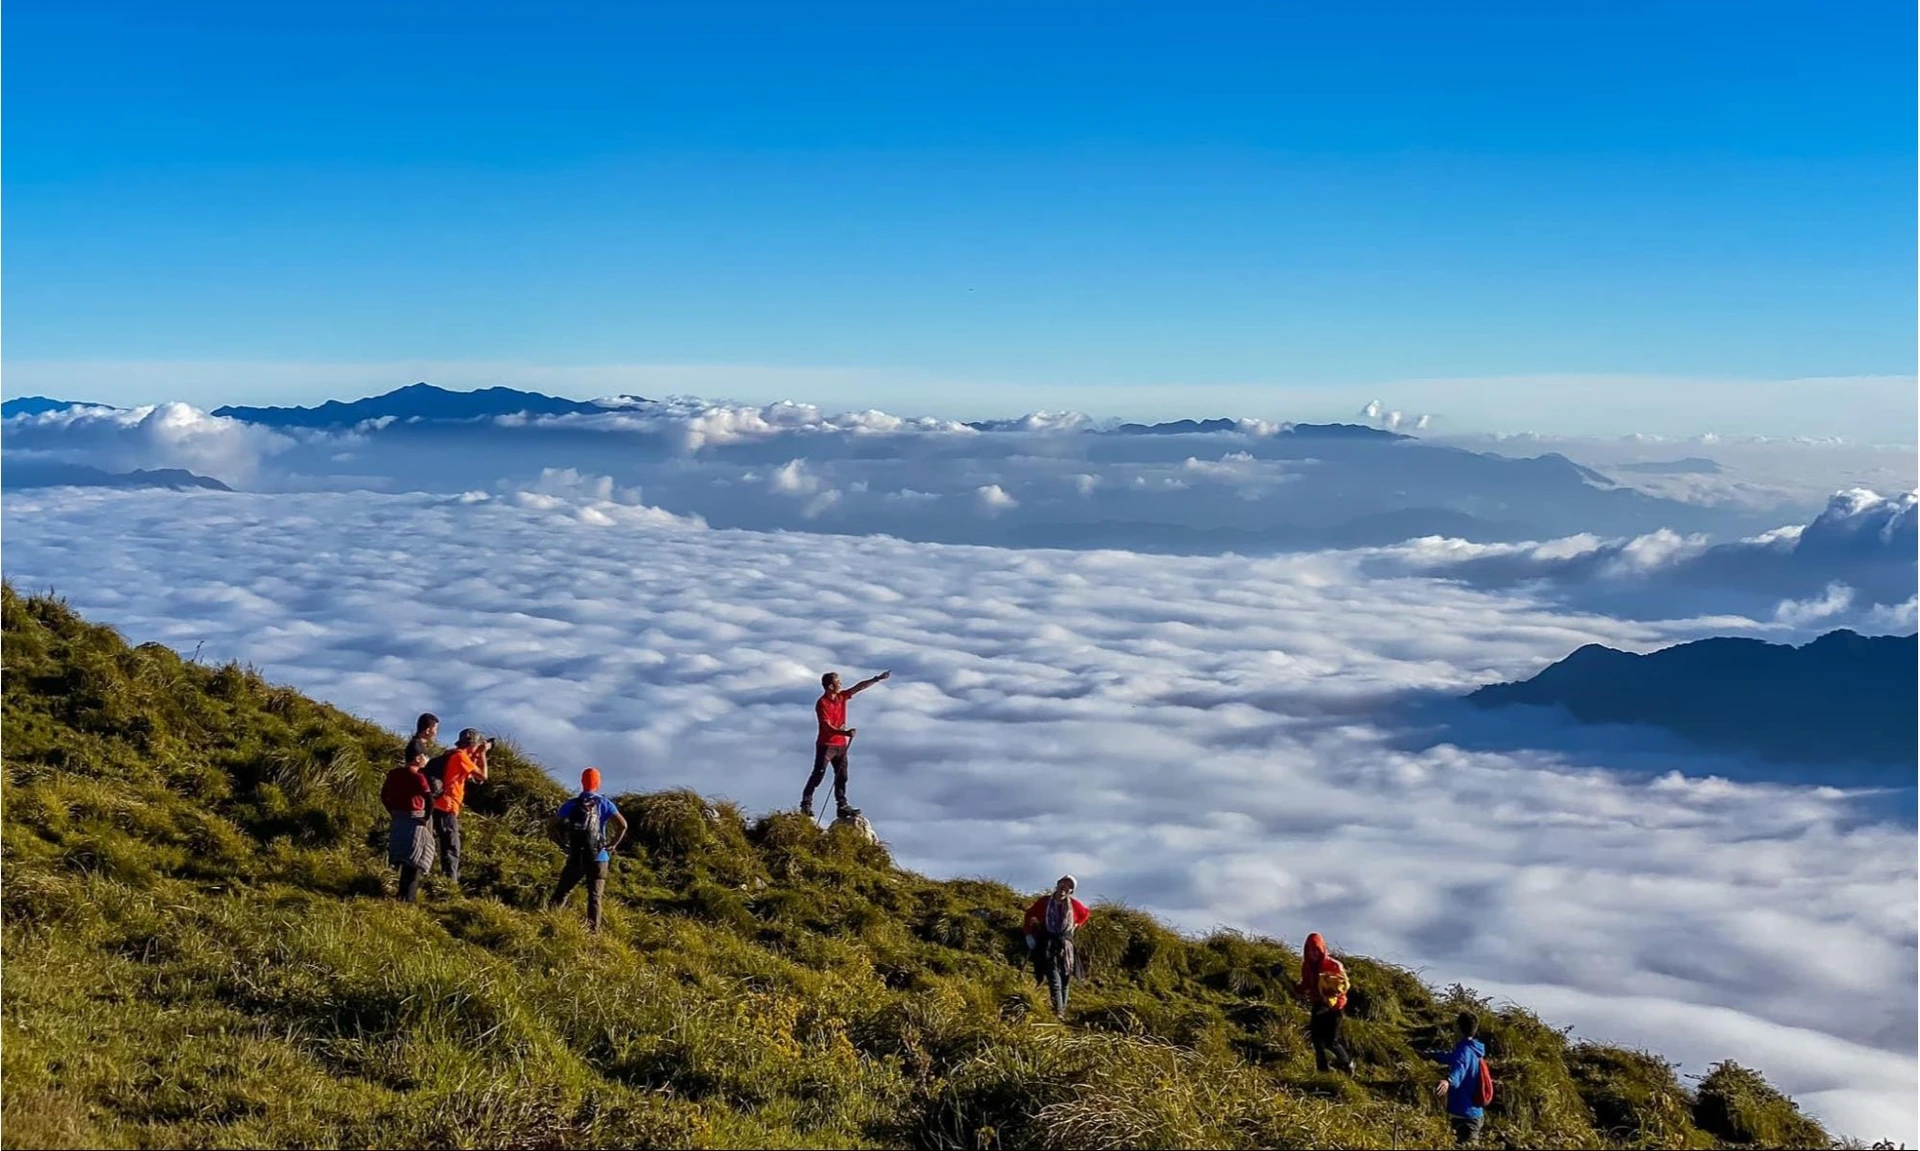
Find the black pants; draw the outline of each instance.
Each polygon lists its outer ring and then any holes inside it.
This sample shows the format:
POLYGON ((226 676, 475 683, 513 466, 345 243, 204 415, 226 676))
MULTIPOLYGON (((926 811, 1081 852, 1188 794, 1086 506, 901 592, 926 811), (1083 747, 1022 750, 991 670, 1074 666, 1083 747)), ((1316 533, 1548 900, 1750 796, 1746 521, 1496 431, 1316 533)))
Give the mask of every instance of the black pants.
POLYGON ((829 762, 834 770, 834 793, 837 809, 845 809, 849 806, 847 798, 848 764, 848 745, 833 745, 818 744, 816 748, 812 771, 803 793, 802 809, 811 812, 814 793, 823 780, 829 762))
POLYGON ((438 844, 439 857, 442 868, 451 883, 457 888, 460 880, 461 842, 458 813, 435 809, 433 815, 433 825, 438 844))
POLYGON ((1351 1070, 1352 1059, 1339 1040, 1338 1033, 1340 1024, 1344 1016, 1344 1010, 1325 1006, 1317 1006, 1313 1009, 1309 1026, 1309 1035, 1314 1048, 1317 1068, 1322 1072, 1328 1071, 1330 1065, 1345 1070, 1351 1070))
POLYGON ((1456 1146, 1472 1146, 1477 1140, 1483 1121, 1483 1116, 1468 1116, 1450 1115, 1456 1146))
POLYGON ((562 871, 558 884, 549 902, 549 907, 557 907, 563 904, 573 889, 583 881, 587 882, 587 906, 589 929, 596 932, 600 926, 603 895, 610 865, 604 861, 594 861, 570 856, 562 871))
POLYGON ((399 871, 398 899, 413 903, 417 898, 423 874, 419 869, 410 864, 402 864, 399 871))

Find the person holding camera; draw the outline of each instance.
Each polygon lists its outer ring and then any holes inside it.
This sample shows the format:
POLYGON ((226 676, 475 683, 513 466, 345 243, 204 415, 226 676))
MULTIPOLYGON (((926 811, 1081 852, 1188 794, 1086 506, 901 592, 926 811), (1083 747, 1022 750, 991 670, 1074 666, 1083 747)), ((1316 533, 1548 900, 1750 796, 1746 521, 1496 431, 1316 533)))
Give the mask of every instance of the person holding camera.
POLYGON ((441 865, 457 893, 459 889, 461 849, 459 818, 464 802, 465 787, 470 781, 484 784, 488 777, 487 753, 495 742, 489 738, 483 738, 475 728, 461 730, 455 747, 448 755, 438 781, 439 785, 434 801, 433 825, 438 844, 441 865))

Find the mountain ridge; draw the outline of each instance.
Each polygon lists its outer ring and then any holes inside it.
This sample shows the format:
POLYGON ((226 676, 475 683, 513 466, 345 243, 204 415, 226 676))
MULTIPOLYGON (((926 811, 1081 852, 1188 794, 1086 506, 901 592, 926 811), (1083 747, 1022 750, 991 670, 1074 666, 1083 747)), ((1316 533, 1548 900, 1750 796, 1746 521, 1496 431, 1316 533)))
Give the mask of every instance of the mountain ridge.
POLYGON ((1558 706, 1584 723, 1624 723, 1660 727, 1706 746, 1810 763, 1864 762, 1904 765, 1908 787, 1917 750, 1913 708, 1916 691, 1916 635, 1867 637, 1841 628, 1796 647, 1745 637, 1713 637, 1640 654, 1588 643, 1524 681, 1483 686, 1467 698, 1479 707, 1558 706))
POLYGON ((19 416, 39 415, 70 410, 76 408, 95 408, 112 406, 84 401, 70 401, 35 395, 10 399, 0 402, 0 419, 9 419, 19 416))
POLYGON ((353 401, 330 400, 313 407, 227 405, 215 409, 211 414, 271 427, 319 428, 349 426, 377 419, 472 420, 515 414, 560 415, 602 411, 600 405, 499 386, 458 392, 421 382, 353 401))
MULTIPOLYGON (((1123 423, 1111 429, 1107 434, 1122 435, 1181 435, 1240 433, 1247 431, 1247 421, 1225 417, 1197 420, 1189 418, 1149 424, 1137 423, 1123 423)), ((1341 423, 1320 424, 1287 422, 1280 425, 1270 434, 1305 438, 1339 439, 1365 441, 1390 442, 1414 439, 1410 435, 1364 425, 1341 423)))
POLYGON ((1827 1146, 1830 1136, 1748 1068, 1720 1063, 1691 1088, 1658 1056, 1573 1040, 1518 1006, 1497 1006, 1459 986, 1437 993, 1404 968, 1348 953, 1353 990, 1345 1037, 1360 1066, 1355 1077, 1315 1072, 1293 986, 1300 956, 1281 942, 1228 931, 1187 938, 1122 905, 1100 902, 1079 940, 1090 965, 1067 1025, 1039 1021, 1044 1000, 1022 961, 1018 923, 1027 895, 992 880, 934 880, 895 868, 884 848, 786 811, 757 818, 687 791, 614 796, 634 827, 611 872, 605 933, 587 937, 577 909, 541 910, 559 861, 541 825, 567 791, 507 742, 499 747, 491 781, 468 792, 465 898, 435 878, 418 906, 389 898, 377 788, 400 737, 233 666, 205 667, 155 643, 134 648, 51 597, 23 597, 4 587, 4 907, 6 1124, 9 1146, 905 1146, 925 1148, 1446 1145, 1425 1049, 1441 1045, 1454 1010, 1477 1009, 1500 1083, 1489 1140, 1516 1146, 1827 1146))
POLYGON ((16 489, 28 489, 62 486, 124 488, 160 487, 178 489, 203 489, 229 492, 235 490, 221 480, 178 468, 136 469, 125 472, 112 472, 92 466, 41 461, 13 461, 0 458, 0 486, 16 489))

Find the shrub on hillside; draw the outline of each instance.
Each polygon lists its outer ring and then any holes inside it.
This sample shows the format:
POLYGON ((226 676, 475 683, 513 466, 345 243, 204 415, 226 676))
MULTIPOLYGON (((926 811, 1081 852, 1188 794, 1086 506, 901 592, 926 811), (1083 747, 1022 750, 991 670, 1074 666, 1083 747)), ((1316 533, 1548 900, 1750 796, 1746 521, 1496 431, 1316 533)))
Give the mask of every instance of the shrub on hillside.
POLYGON ((1821 1127, 1803 1115, 1794 1104, 1765 1081, 1758 1073, 1729 1060, 1714 1065, 1699 1086, 1693 1112, 1695 1124, 1702 1130, 1734 1146, 1795 1147, 1826 1147, 1830 1139, 1821 1127))

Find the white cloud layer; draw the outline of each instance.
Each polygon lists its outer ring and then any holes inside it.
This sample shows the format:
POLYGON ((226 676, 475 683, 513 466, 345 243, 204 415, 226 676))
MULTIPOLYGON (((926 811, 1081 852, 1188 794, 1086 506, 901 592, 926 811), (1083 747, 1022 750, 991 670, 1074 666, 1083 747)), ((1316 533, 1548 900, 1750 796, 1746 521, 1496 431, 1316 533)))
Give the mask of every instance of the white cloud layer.
POLYGON ((1419 442, 1383 442, 1345 434, 1283 434, 1284 424, 1228 420, 1229 430, 1183 435, 1095 434, 1081 418, 1027 416, 996 432, 870 411, 832 413, 811 405, 785 403, 754 407, 694 400, 621 401, 595 412, 557 417, 504 416, 483 421, 366 420, 352 428, 274 431, 176 405, 15 418, 0 426, 8 460, 47 459, 120 471, 132 467, 181 467, 255 490, 461 491, 534 486, 555 469, 606 475, 619 487, 645 490, 652 505, 726 527, 896 535, 931 542, 1119 548, 1188 554, 1251 553, 1381 544, 1427 535, 1506 541, 1550 538, 1580 531, 1636 536, 1664 528, 1687 534, 1750 534, 1811 512, 1765 516, 1748 507, 1701 507, 1626 490, 1556 454, 1517 458, 1419 442), (927 516, 893 493, 920 492, 983 514, 927 516))
MULTIPOLYGON (((1321 929, 1339 946, 1421 966, 1428 977, 1508 993, 1584 1033, 1680 1054, 1694 1073, 1708 1056, 1749 1060, 1851 1135, 1914 1140, 1916 891, 1912 818, 1882 819, 1839 791, 1711 778, 1743 766, 1662 746, 1616 750, 1495 751, 1410 729, 1408 703, 1527 673, 1590 640, 1640 648, 1694 635, 1687 627, 1572 613, 1515 588, 1489 590, 1405 574, 1369 579, 1356 553, 1254 558, 1018 551, 836 536, 717 531, 633 502, 637 494, 577 473, 500 495, 34 493, 5 500, 6 572, 24 591, 50 586, 130 635, 235 658, 392 726, 423 708, 514 735, 561 773, 595 761, 617 788, 688 785, 762 809, 793 806, 805 774, 818 672, 894 669, 895 680, 858 700, 853 792, 906 864, 938 874, 992 874, 1026 888, 1071 869, 1095 895, 1122 898, 1197 929, 1222 922, 1291 939, 1321 929)), ((1633 561, 1659 568, 1688 550, 1663 540, 1633 561)))
POLYGON ((38 458, 93 465, 116 471, 162 468, 181 468, 238 485, 248 484, 266 459, 294 447, 295 441, 287 435, 236 420, 214 416, 184 403, 171 402, 130 409, 85 407, 16 418, 6 422, 6 450, 38 458))
POLYGON ((1487 544, 1431 537, 1380 550, 1373 569, 1449 577, 1480 587, 1531 588, 1589 607, 1648 616, 1672 616, 1707 610, 1749 612, 1756 622, 1769 621, 1793 628, 1851 626, 1884 630, 1910 616, 1916 589, 1916 552, 1920 547, 1920 508, 1912 491, 1884 497, 1866 489, 1852 489, 1833 494, 1824 510, 1805 525, 1788 526, 1729 543, 1714 544, 1704 535, 1683 535, 1665 529, 1637 537, 1605 540, 1588 533, 1539 543, 1487 544))
MULTIPOLYGON (((654 505, 728 527, 892 534, 933 542, 1100 547, 1196 554, 1370 546, 1430 535, 1494 542, 1552 539, 1589 531, 1611 538, 1669 531, 1724 540, 1807 519, 1835 489, 1911 490, 1916 483, 1913 450, 1877 451, 1831 445, 1740 441, 1559 441, 1528 437, 1369 443, 1347 436, 1287 436, 1277 420, 1228 420, 1231 430, 1201 435, 1110 435, 1114 421, 1046 411, 972 427, 949 420, 786 402, 757 405, 686 398, 641 401, 613 396, 600 411, 557 417, 505 416, 482 423, 438 424, 373 419, 351 429, 276 431, 212 417, 180 404, 13 419, 3 425, 7 455, 106 468, 180 467, 256 490, 461 490, 532 484, 545 469, 573 468, 645 490, 654 505), (889 494, 905 490, 972 504, 989 515, 925 517, 889 494), (805 496, 765 477, 796 459, 807 472, 805 496), (1016 502, 983 504, 979 492, 994 487, 1016 502), (1570 462, 1567 454, 1600 465, 1599 472, 1570 462)), ((1383 423, 1407 423, 1379 404, 1368 407, 1383 423)), ((1804 599, 1805 587, 1775 599, 1804 599)))
POLYGON ((1397 430, 1403 427, 1415 431, 1427 429, 1430 425, 1432 417, 1426 414, 1409 416, 1398 410, 1390 410, 1380 401, 1376 399, 1365 405, 1359 415, 1369 422, 1390 430, 1397 430))
POLYGON ((998 484, 990 484, 977 487, 976 494, 979 505, 986 513, 992 515, 1018 506, 1018 500, 1010 494, 998 484))
POLYGON ((1616 374, 1561 374, 1308 383, 1276 379, 1226 383, 1154 379, 1108 385, 1053 379, 962 378, 925 369, 734 364, 583 364, 423 359, 379 362, 15 360, 5 364, 10 395, 75 396, 134 406, 166 395, 213 407, 225 402, 316 402, 345 394, 372 394, 421 379, 457 389, 505 385, 582 398, 619 393, 650 395, 694 392, 735 396, 758 405, 799 394, 851 409, 901 407, 913 397, 942 396, 943 417, 986 418, 1031 407, 1109 412, 1132 419, 1173 419, 1191 415, 1247 413, 1319 421, 1344 419, 1371 396, 1385 397, 1381 408, 1432 413, 1434 426, 1457 432, 1694 436, 1801 435, 1913 446, 1916 424, 1915 380, 1911 375, 1755 380, 1616 374))
POLYGON ((600 401, 608 406, 605 412, 531 417, 517 416, 499 418, 501 426, 633 433, 668 436, 689 453, 709 447, 798 435, 896 435, 906 433, 969 435, 977 433, 962 422, 924 417, 902 417, 876 410, 830 413, 815 405, 785 401, 758 406, 681 397, 657 401, 638 401, 622 396, 600 401))

